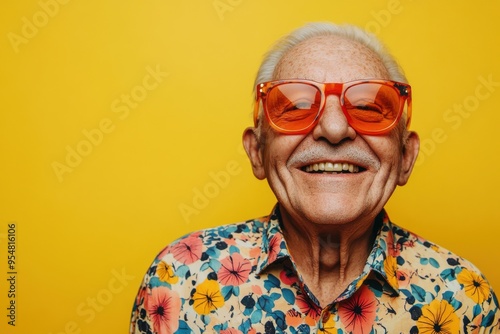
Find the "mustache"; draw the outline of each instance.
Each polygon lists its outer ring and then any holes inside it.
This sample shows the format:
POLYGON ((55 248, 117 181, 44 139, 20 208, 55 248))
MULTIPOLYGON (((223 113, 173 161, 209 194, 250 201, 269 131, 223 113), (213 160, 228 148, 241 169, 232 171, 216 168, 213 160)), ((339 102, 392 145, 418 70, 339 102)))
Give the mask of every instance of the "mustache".
POLYGON ((327 160, 340 161, 348 161, 366 168, 366 167, 370 167, 376 170, 380 169, 380 161, 371 154, 355 146, 349 145, 342 145, 333 147, 324 145, 315 145, 305 150, 294 153, 287 162, 287 166, 293 166, 309 164, 314 161, 323 161, 327 160))

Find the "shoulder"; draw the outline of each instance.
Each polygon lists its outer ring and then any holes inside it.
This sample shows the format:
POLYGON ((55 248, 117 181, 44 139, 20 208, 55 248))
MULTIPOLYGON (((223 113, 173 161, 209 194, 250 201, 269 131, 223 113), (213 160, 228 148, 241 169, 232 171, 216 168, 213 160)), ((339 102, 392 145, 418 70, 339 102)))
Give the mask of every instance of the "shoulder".
MULTIPOLYGON (((149 329, 157 327, 155 312, 164 312, 167 305, 172 316, 168 318, 172 321, 171 328, 176 328, 182 324, 183 328, 187 326, 185 322, 177 319, 187 320, 183 310, 191 308, 193 295, 197 289, 203 293, 209 293, 215 304, 223 303, 220 287, 214 283, 218 279, 225 284, 239 284, 247 278, 256 266, 255 264, 260 253, 263 232, 268 221, 267 216, 238 223, 209 228, 193 232, 179 238, 167 246, 156 256, 145 275, 140 286, 133 309, 131 323, 131 331, 148 332, 149 329), (232 272, 237 269, 237 276, 232 272)), ((193 324, 203 327, 199 320, 191 319, 193 324)), ((197 303, 194 307, 198 307, 197 312, 206 313, 199 308, 206 304, 202 303, 200 307, 197 303)), ((227 295, 227 289, 222 291, 227 295)))
POLYGON ((471 262, 446 248, 426 239, 415 233, 390 222, 387 226, 392 230, 393 240, 393 244, 389 246, 389 252, 399 258, 400 265, 408 261, 413 268, 429 268, 429 270, 435 269, 439 271, 450 269, 456 270, 467 269, 480 274, 479 269, 471 262))
POLYGON ((168 281, 169 275, 175 275, 185 279, 192 278, 192 275, 196 275, 205 270, 207 266, 220 266, 220 262, 235 253, 246 259, 251 259, 252 265, 257 261, 261 248, 263 231, 268 221, 268 217, 262 217, 241 222, 218 226, 192 232, 177 239, 168 245, 156 256, 147 273, 146 277, 151 279, 154 277, 163 281, 168 281))
POLYGON ((397 268, 396 278, 397 277, 400 291, 416 303, 420 302, 424 303, 430 300, 441 300, 447 302, 455 308, 464 310, 468 308, 476 313, 482 310, 486 315, 488 310, 494 310, 494 313, 498 312, 498 302, 492 287, 483 274, 473 263, 449 250, 392 223, 387 225, 392 229, 394 239, 388 255, 396 258, 397 268))

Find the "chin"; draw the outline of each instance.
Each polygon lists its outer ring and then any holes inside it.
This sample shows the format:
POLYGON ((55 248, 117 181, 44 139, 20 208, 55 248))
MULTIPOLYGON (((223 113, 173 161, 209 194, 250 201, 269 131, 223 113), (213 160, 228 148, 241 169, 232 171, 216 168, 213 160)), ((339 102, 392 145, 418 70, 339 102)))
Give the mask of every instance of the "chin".
POLYGON ((345 205, 340 201, 336 201, 333 203, 325 203, 325 201, 314 201, 310 203, 304 203, 299 209, 301 218, 307 220, 308 222, 320 225, 325 225, 340 226, 354 222, 362 218, 363 211, 359 210, 346 210, 346 208, 352 208, 356 206, 350 201, 346 201, 345 205))

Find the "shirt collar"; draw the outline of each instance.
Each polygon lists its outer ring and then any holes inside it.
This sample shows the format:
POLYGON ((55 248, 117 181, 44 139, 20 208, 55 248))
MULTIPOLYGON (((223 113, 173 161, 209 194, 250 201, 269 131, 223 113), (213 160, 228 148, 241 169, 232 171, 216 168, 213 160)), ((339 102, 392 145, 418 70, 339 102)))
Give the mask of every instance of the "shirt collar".
MULTIPOLYGON (((387 282, 389 287, 394 293, 399 294, 399 287, 396 274, 397 270, 397 260, 393 251, 397 249, 398 245, 395 239, 395 233, 398 227, 391 222, 385 210, 382 210, 378 217, 377 215, 374 233, 376 233, 372 249, 367 260, 362 274, 352 283, 353 287, 359 287, 372 271, 376 272, 387 282)), ((289 253, 283 233, 281 216, 279 208, 278 203, 268 217, 263 229, 261 250, 258 258, 256 274, 258 275, 264 271, 267 267, 276 262, 279 262, 286 258, 290 259, 294 268, 296 267, 289 253)))
POLYGON ((357 284, 358 287, 367 277, 373 271, 386 281, 389 289, 391 289, 394 294, 399 294, 399 286, 397 278, 398 265, 396 255, 394 251, 398 248, 395 237, 396 231, 400 229, 390 221, 389 217, 386 211, 382 210, 376 219, 374 230, 376 234, 371 252, 368 257, 363 271, 357 284))
POLYGON ((270 265, 285 258, 290 258, 290 254, 287 248, 282 229, 282 223, 279 205, 276 205, 270 215, 267 217, 268 219, 264 226, 262 237, 262 242, 261 249, 257 263, 257 268, 256 273, 258 275, 270 265))

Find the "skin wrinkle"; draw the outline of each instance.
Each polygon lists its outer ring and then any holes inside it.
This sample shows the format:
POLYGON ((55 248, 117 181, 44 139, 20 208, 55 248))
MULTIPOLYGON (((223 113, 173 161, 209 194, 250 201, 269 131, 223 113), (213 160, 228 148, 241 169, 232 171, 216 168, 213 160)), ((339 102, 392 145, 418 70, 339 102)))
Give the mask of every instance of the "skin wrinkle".
MULTIPOLYGON (((310 248, 304 253, 300 254, 299 258, 304 258, 308 257, 316 259, 320 258, 328 258, 330 261, 311 261, 311 267, 306 271, 300 271, 305 278, 306 283, 320 301, 322 307, 332 302, 344 289, 343 287, 348 284, 349 280, 348 276, 359 275, 357 271, 349 268, 348 264, 352 258, 356 258, 359 256, 366 259, 370 246, 365 247, 367 248, 352 247, 359 242, 363 243, 364 236, 359 233, 360 230, 352 226, 346 229, 340 240, 332 234, 326 234, 327 237, 330 236, 334 239, 327 240, 335 246, 329 247, 323 245, 313 236, 300 230, 296 230, 296 226, 292 224, 287 224, 284 228, 284 234, 286 239, 289 244, 299 243, 309 244, 310 248), (328 287, 326 292, 328 299, 322 298, 318 291, 318 287, 323 286, 328 287), (338 269, 338 275, 332 276, 324 276, 322 272, 330 272, 338 269), (303 240, 307 238, 307 242, 303 240)), ((293 260, 298 260, 296 256, 293 260)), ((325 236, 325 233, 320 235, 325 236)))
MULTIPOLYGON (((290 252, 304 281, 323 306, 331 303, 362 271, 372 245, 372 231, 375 218, 382 209, 397 185, 406 183, 418 151, 418 136, 411 132, 404 136, 409 143, 408 157, 402 155, 404 151, 402 143, 404 124, 396 127, 386 136, 370 136, 357 134, 349 125, 341 109, 338 97, 328 96, 323 114, 317 125, 306 135, 285 135, 274 132, 264 117, 259 124, 260 129, 248 128, 244 135, 244 143, 256 177, 267 180, 279 202, 284 226, 284 234, 290 252), (360 165, 367 170, 354 174, 317 174, 307 173, 300 169, 303 165, 321 161, 342 162, 346 161, 360 165)), ((389 79, 389 74, 376 54, 361 44, 338 36, 321 36, 311 38, 298 44, 283 56, 274 72, 274 80, 287 79, 307 79, 322 82, 343 82, 368 78, 389 79)))

